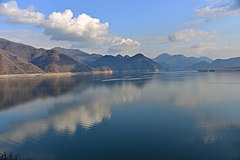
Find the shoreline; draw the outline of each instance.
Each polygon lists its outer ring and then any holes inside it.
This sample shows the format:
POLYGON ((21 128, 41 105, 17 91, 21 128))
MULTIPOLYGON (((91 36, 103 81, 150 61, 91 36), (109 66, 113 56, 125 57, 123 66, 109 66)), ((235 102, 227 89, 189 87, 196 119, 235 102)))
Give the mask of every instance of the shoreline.
MULTIPOLYGON (((92 72, 70 72, 52 73, 35 73, 17 74, 0 74, 0 79, 15 78, 29 78, 44 77, 48 78, 55 77, 67 77, 81 75, 99 75, 103 74, 107 75, 111 75, 115 73, 118 73, 117 71, 94 71, 92 72)), ((208 73, 215 72, 240 72, 240 70, 226 70, 228 69, 222 70, 212 70, 202 69, 200 70, 194 70, 194 72, 199 72, 197 73, 206 72, 210 72, 208 73)), ((141 72, 144 73, 164 73, 162 72, 141 72)), ((134 71, 127 71, 128 74, 134 71)), ((123 71, 119 73, 122 73, 127 73, 123 71)), ((172 71, 168 71, 166 72, 170 72, 172 71)), ((186 71, 188 72, 187 69, 186 71)), ((179 72, 178 70, 177 72, 179 72)))
MULTIPOLYGON (((70 72, 52 73, 35 73, 17 74, 0 74, 0 79, 15 78, 28 78, 45 77, 68 77, 80 75, 102 75, 100 74, 110 75, 119 72, 117 71, 94 71, 92 72, 70 72)), ((194 72, 199 72, 197 73, 206 72, 210 72, 208 73, 217 72, 240 72, 240 68, 239 70, 223 69, 215 70, 202 69, 198 70, 194 70, 194 72)), ((132 73, 134 71, 127 71, 125 72, 123 71, 118 73, 132 73)), ((141 72, 144 73, 164 73, 162 72, 141 72)), ((186 72, 189 72, 189 70, 186 70, 186 72)), ((168 71, 166 72, 170 72, 172 71, 168 71)), ((175 71, 178 72, 180 71, 175 71)), ((138 71, 137 73, 139 73, 138 71)))
POLYGON ((0 75, 0 79, 13 78, 27 78, 44 77, 63 77, 79 75, 90 75, 107 74, 113 74, 113 72, 99 71, 96 71, 92 72, 70 72, 54 73, 37 73, 21 74, 6 74, 0 75))

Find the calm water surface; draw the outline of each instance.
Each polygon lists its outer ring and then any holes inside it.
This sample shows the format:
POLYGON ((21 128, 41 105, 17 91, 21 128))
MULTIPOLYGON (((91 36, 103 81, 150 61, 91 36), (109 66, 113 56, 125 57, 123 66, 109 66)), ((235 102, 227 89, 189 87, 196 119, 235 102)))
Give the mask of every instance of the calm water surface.
POLYGON ((124 74, 93 76, 79 76, 59 78, 39 78, 11 79, 0 79, 0 150, 7 150, 15 153, 19 153, 25 157, 34 159, 65 160, 134 160, 184 160, 188 159, 201 160, 240 160, 240 73, 195 73, 179 72, 177 73, 145 74, 124 74))

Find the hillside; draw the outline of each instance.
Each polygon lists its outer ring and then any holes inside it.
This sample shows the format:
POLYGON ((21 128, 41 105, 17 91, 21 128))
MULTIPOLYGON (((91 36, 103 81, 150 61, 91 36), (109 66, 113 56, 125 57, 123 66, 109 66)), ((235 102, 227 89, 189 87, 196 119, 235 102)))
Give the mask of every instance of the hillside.
MULTIPOLYGON (((19 43, 12 42, 4 39, 0 39, 0 49, 4 51, 5 51, 4 58, 5 60, 7 55, 9 57, 8 58, 13 56, 18 58, 16 59, 15 59, 14 63, 10 63, 9 61, 4 62, 4 67, 2 67, 2 74, 12 74, 19 73, 17 74, 28 73, 34 73, 45 72, 49 73, 70 72, 88 72, 92 70, 92 68, 80 62, 70 55, 64 54, 59 52, 55 50, 52 50, 38 49, 31 46, 19 43), (23 66, 24 63, 24 67, 20 67, 18 66, 21 64, 21 66, 23 66), (19 61, 21 62, 16 62, 19 61), (14 68, 16 69, 11 69, 14 68)), ((13 60, 13 58, 10 59, 13 60)))
POLYGON ((53 50, 55 50, 60 53, 64 54, 68 56, 71 56, 81 62, 85 64, 89 64, 93 62, 102 57, 102 55, 98 54, 89 54, 83 51, 76 49, 68 49, 57 47, 53 48, 53 50))
POLYGON ((41 68, 43 71, 48 72, 56 72, 54 73, 61 72, 88 72, 92 70, 91 68, 84 64, 71 57, 64 54, 58 53, 58 52, 54 50, 50 50, 45 52, 31 60, 31 63, 41 68))
POLYGON ((127 70, 136 71, 149 71, 153 72, 154 71, 158 71, 164 68, 164 67, 158 64, 150 59, 146 57, 142 54, 138 54, 136 55, 131 57, 127 56, 124 57, 120 55, 116 56, 107 55, 100 58, 96 61, 91 64, 89 64, 93 67, 97 67, 106 66, 111 68, 112 70, 117 71, 129 71, 127 70))
POLYGON ((25 61, 21 58, 6 51, 2 50, 0 50, 0 74, 19 74, 36 73, 42 73, 43 71, 38 67, 32 64, 25 61))

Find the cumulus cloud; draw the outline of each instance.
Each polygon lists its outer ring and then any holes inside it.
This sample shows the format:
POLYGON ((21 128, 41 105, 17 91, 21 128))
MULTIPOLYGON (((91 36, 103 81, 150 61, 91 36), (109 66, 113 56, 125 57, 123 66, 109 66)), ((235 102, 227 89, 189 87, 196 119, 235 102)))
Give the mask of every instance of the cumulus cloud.
POLYGON ((182 41, 189 41, 193 39, 194 38, 201 37, 208 38, 212 38, 216 37, 216 32, 211 32, 201 31, 194 29, 183 29, 185 30, 181 30, 174 33, 170 34, 168 38, 170 42, 171 41, 175 42, 182 41))
POLYGON ((44 33, 49 36, 53 40, 59 40, 63 41, 74 42, 74 46, 80 46, 85 48, 89 48, 99 46, 103 46, 109 49, 107 51, 118 52, 122 52, 131 50, 137 47, 141 44, 133 39, 125 38, 120 36, 116 36, 109 33, 109 23, 101 23, 100 19, 94 18, 84 13, 79 15, 76 17, 73 16, 73 12, 69 9, 68 9, 63 12, 54 12, 47 16, 42 13, 35 11, 34 6, 30 6, 30 7, 26 9, 22 9, 18 7, 16 1, 12 1, 10 2, 0 4, 0 15, 5 16, 8 22, 20 24, 33 24, 38 26, 44 29, 44 33))
POLYGON ((8 21, 12 23, 16 23, 31 24, 41 24, 44 20, 44 14, 40 13, 41 12, 36 12, 34 6, 31 6, 26 9, 20 9, 15 1, 10 1, 12 2, 4 3, 0 3, 0 15, 8 16, 9 17, 8 21))
POLYGON ((73 13, 72 11, 68 9, 63 12, 64 13, 58 12, 54 12, 48 16, 47 20, 41 25, 44 26, 46 34, 51 36, 53 40, 59 40, 80 41, 90 41, 92 40, 98 42, 102 40, 108 36, 108 30, 109 24, 107 23, 101 23, 99 19, 93 18, 89 16, 86 14, 82 14, 75 18, 73 17, 73 13))
POLYGON ((111 46, 109 49, 109 52, 114 53, 118 53, 126 49, 126 50, 130 51, 129 50, 133 51, 137 49, 140 45, 140 43, 131 39, 127 38, 127 39, 119 37, 112 37, 112 41, 111 46))

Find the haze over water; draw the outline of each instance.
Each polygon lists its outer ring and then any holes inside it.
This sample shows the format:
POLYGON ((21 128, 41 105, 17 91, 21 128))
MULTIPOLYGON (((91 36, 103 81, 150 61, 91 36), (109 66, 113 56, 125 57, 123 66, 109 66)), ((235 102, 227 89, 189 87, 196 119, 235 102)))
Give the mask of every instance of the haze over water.
POLYGON ((203 160, 210 159, 223 159, 234 160, 240 158, 240 101, 239 96, 240 86, 240 73, 206 73, 184 72, 169 72, 158 74, 119 74, 95 76, 77 76, 61 78, 41 78, 9 79, 0 79, 0 148, 15 153, 19 153, 25 157, 35 159, 58 159, 62 160, 71 159, 97 160, 102 159, 106 160, 127 159, 153 160, 166 159, 170 160, 187 159, 203 160))

